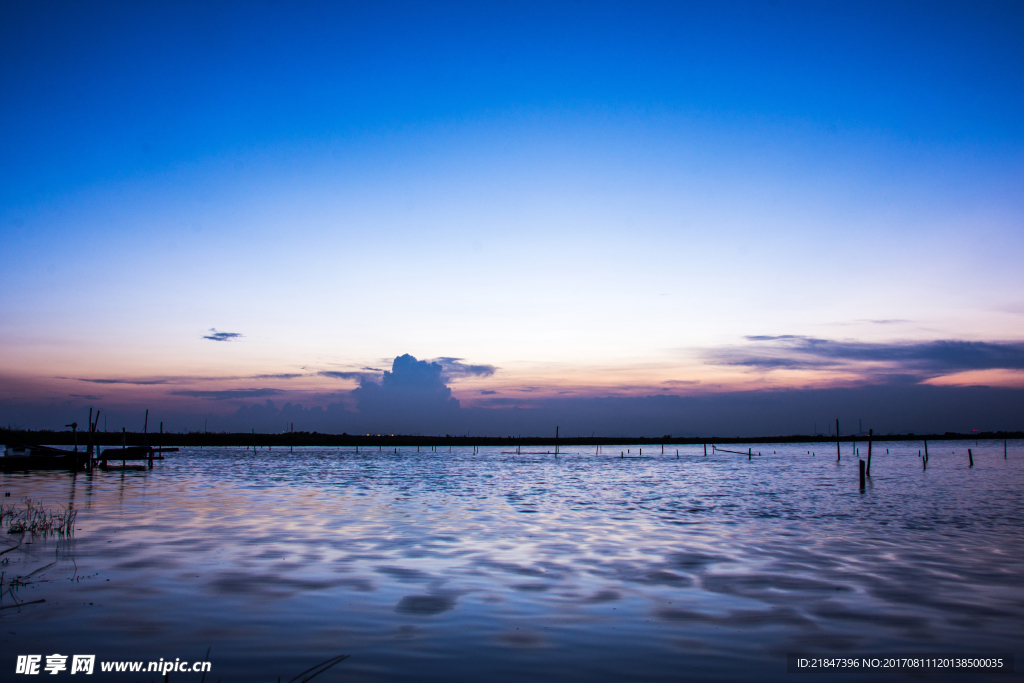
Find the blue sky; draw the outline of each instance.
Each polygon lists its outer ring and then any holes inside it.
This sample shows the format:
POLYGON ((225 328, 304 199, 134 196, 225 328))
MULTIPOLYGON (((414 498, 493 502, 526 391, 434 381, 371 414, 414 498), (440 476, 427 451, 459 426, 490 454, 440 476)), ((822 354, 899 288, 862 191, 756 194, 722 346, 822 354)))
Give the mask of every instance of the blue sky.
POLYGON ((360 369, 376 367, 371 383, 402 354, 494 367, 493 373, 445 376, 463 409, 544 409, 538 400, 816 390, 886 385, 898 376, 925 385, 1024 388, 1017 355, 1024 313, 1022 202, 1024 122, 1024 11, 1018 3, 300 3, 137 4, 7 3, 0 12, 0 236, 5 256, 0 281, 0 400, 11 419, 38 424, 93 403, 128 412, 145 403, 184 416, 232 416, 270 395, 308 407, 341 405, 357 416, 360 369), (923 373, 919 354, 947 342, 997 345, 981 367, 951 364, 923 373), (813 339, 844 349, 877 349, 826 363, 805 363, 807 347, 771 338, 813 339), (118 379, 98 392, 82 379, 118 379), (767 354, 779 362, 734 362, 767 354), (210 330, 240 335, 216 342, 210 330))

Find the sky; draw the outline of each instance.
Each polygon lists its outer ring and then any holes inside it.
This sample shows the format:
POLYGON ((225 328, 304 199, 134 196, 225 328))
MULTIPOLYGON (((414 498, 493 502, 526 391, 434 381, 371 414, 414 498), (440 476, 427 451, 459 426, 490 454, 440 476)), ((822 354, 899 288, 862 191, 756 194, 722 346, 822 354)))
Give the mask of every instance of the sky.
POLYGON ((146 408, 170 429, 507 434, 697 435, 825 433, 833 421, 879 431, 1024 430, 1024 6, 1016 2, 780 2, 3 3, 0 18, 0 424, 55 429, 100 408, 110 429, 139 429, 146 408))

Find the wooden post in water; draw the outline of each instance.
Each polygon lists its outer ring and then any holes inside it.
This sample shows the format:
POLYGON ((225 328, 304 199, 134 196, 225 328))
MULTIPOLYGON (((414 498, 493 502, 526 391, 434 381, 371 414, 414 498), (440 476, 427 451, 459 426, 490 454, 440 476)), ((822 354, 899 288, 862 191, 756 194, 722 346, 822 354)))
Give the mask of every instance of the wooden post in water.
POLYGON ((751 451, 752 449, 748 447, 748 461, 751 460, 751 455, 752 457, 751 451))
POLYGON ((925 458, 922 455, 920 449, 919 451, 919 457, 920 457, 922 461, 923 471, 926 471, 927 462, 925 458))
MULTIPOLYGON (((150 451, 148 461, 148 468, 152 470, 153 464, 153 453, 154 452, 150 451)), ((159 441, 161 448, 163 444, 162 433, 163 435, 163 423, 161 420, 160 425, 160 437, 159 441)))
POLYGON ((148 446, 148 409, 146 409, 145 414, 144 428, 143 447, 148 446))
POLYGON ((969 467, 973 468, 973 458, 972 451, 969 447, 968 451, 969 457, 969 467))
POLYGON ((865 476, 865 463, 863 460, 859 460, 859 470, 860 484, 860 488, 863 493, 866 485, 865 476))
MULTIPOLYGON (((98 432, 98 420, 100 411, 97 410, 96 417, 94 425, 94 432, 98 432)), ((96 445, 96 457, 98 458, 100 451, 100 445, 98 442, 96 445)), ((91 461, 90 464, 89 471, 92 472, 95 465, 95 461, 91 461)))
POLYGON ((91 460, 93 453, 93 420, 92 415, 93 411, 91 406, 89 410, 88 429, 87 455, 91 460))
POLYGON ((870 470, 872 454, 872 449, 873 429, 869 429, 868 457, 866 469, 866 473, 869 478, 870 476, 870 470))
MULTIPOLYGON (((92 420, 91 408, 90 411, 90 431, 87 466, 87 472, 92 473, 94 460, 94 436, 98 426, 99 411, 97 409, 95 421, 92 420)), ((98 455, 99 449, 99 444, 96 444, 95 449, 95 455, 98 455)))
POLYGON ((836 419, 836 424, 837 446, 837 462, 841 460, 840 440, 839 435, 840 434, 839 429, 839 421, 840 420, 836 419))
POLYGON ((928 459, 928 447, 927 440, 923 440, 924 446, 924 455, 926 462, 928 459))
POLYGON ((560 427, 556 426, 555 448, 555 455, 557 458, 558 452, 558 446, 559 428, 560 427))
POLYGON ((706 458, 707 454, 706 443, 704 443, 703 446, 704 455, 706 458))

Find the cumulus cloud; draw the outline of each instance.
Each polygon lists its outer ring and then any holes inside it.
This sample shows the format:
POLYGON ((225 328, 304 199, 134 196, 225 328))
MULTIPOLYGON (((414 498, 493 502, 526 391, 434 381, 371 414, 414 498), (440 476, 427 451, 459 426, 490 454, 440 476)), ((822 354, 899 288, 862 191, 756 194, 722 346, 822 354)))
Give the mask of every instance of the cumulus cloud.
POLYGON ((409 354, 405 354, 394 359, 391 371, 384 371, 380 385, 364 380, 363 387, 379 387, 383 393, 394 396, 406 395, 447 400, 451 395, 451 391, 446 385, 442 376, 443 366, 436 362, 418 360, 409 354))
POLYGON ((230 332, 219 332, 214 328, 210 328, 209 332, 212 334, 202 336, 205 339, 222 342, 234 340, 243 336, 242 334, 230 332))
MULTIPOLYGON (((359 424, 361 431, 388 433, 397 432, 433 434, 444 433, 461 433, 461 422, 465 412, 447 384, 454 379, 491 376, 497 371, 493 365, 465 363, 462 358, 444 357, 428 360, 420 360, 409 354, 394 358, 389 371, 371 367, 364 367, 358 370, 326 370, 318 372, 320 376, 357 381, 358 385, 349 395, 356 411, 345 417, 359 424)), ((492 395, 497 392, 484 390, 482 395, 492 395)))
POLYGON ((391 371, 383 371, 379 384, 369 375, 360 376, 360 385, 351 392, 359 412, 371 424, 377 425, 380 430, 393 431, 405 425, 407 430, 428 433, 437 433, 453 429, 460 410, 459 401, 453 397, 443 377, 444 369, 440 362, 420 361, 408 354, 394 358, 391 371))

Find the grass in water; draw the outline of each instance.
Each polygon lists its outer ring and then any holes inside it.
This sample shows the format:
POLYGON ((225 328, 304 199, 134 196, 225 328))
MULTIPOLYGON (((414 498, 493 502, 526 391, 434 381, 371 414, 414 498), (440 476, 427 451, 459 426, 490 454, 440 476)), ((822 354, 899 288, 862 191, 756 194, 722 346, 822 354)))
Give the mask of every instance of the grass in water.
POLYGON ((66 508, 60 507, 56 511, 45 508, 41 501, 35 501, 27 497, 20 504, 16 503, 10 505, 0 504, 0 530, 6 525, 8 534, 19 534, 30 533, 34 535, 68 537, 73 535, 77 511, 70 506, 66 508))

